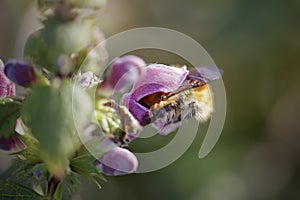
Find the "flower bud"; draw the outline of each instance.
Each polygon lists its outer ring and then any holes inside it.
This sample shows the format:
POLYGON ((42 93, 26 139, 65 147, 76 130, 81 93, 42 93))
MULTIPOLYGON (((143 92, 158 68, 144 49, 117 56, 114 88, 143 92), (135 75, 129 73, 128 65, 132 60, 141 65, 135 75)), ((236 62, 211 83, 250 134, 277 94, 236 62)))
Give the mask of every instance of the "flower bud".
POLYGON ((15 96, 15 85, 12 81, 7 78, 4 72, 4 66, 2 61, 0 59, 0 97, 15 96))
POLYGON ((7 61, 5 65, 4 71, 6 75, 10 80, 19 85, 23 86, 27 86, 32 83, 35 82, 35 75, 32 67, 27 63, 26 62, 15 59, 10 59, 12 60, 7 61))
POLYGON ((138 80, 142 73, 142 69, 146 64, 142 58, 132 55, 127 55, 122 57, 118 58, 113 61, 107 74, 101 89, 108 90, 113 90, 119 92, 123 90, 128 86, 132 84, 138 80))
POLYGON ((100 159, 95 161, 94 164, 103 174, 108 175, 122 175, 132 173, 137 169, 138 165, 138 161, 134 154, 129 151, 129 150, 122 148, 118 147, 114 147, 114 148, 110 150, 102 157, 100 159))
POLYGON ((62 22, 58 19, 54 17, 50 17, 43 21, 44 26, 45 27, 31 34, 27 40, 24 49, 24 56, 33 61, 37 65, 41 67, 45 68, 51 72, 58 72, 64 74, 75 71, 74 66, 79 67, 84 58, 85 51, 92 45, 94 45, 93 41, 94 37, 94 32, 97 27, 95 22, 93 18, 88 17, 76 20, 72 20, 67 22, 62 22))

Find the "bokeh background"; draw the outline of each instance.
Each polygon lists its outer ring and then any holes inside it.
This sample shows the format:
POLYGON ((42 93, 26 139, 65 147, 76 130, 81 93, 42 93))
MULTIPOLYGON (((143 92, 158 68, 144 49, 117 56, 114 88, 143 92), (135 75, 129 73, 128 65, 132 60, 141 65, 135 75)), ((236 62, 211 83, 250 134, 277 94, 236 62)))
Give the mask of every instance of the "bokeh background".
MULTIPOLYGON (((140 200, 164 199, 183 200, 278 200, 284 199, 295 200, 300 199, 300 70, 299 62, 300 52, 300 0, 251 0, 213 0, 209 1, 193 0, 109 0, 106 5, 99 13, 99 24, 106 37, 125 30, 138 27, 151 26, 165 27, 179 31, 193 38, 203 45, 212 57, 217 65, 225 71, 223 79, 226 88, 228 105, 226 123, 220 139, 211 153, 205 158, 200 160, 197 156, 205 131, 206 123, 201 127, 198 135, 189 149, 181 158, 171 165, 159 171, 143 174, 136 174, 120 177, 108 177, 108 182, 103 182, 101 191, 91 183, 84 181, 80 194, 74 194, 73 199, 102 199, 117 200, 121 199, 140 200)), ((37 15, 33 7, 34 0, 0 0, 0 58, 5 61, 9 58, 16 57, 22 57, 24 43, 29 34, 39 27, 37 15)), ((164 52, 158 53, 150 50, 143 55, 149 60, 175 64, 181 61, 164 52)), ((11 157, 4 152, 0 152, 0 172, 2 177, 7 176, 6 171, 10 164, 11 157)), ((160 136, 149 143, 164 142, 171 140, 172 136, 164 137, 160 136)), ((138 148, 140 144, 133 144, 138 148)))

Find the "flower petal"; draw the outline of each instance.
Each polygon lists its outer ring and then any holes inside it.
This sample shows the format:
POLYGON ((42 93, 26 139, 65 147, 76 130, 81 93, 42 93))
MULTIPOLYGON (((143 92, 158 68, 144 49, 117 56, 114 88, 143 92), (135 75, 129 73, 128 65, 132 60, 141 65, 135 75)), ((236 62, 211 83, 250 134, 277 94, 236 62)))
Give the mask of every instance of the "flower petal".
POLYGON ((0 97, 15 96, 16 92, 15 91, 15 84, 7 78, 7 77, 4 72, 4 65, 0 58, 0 97))
POLYGON ((23 142, 15 135, 17 134, 13 134, 11 135, 7 138, 0 138, 0 149, 1 149, 5 151, 17 151, 25 148, 25 146, 23 142))
POLYGON ((134 154, 129 151, 126 149, 119 147, 115 147, 107 152, 107 153, 94 163, 97 168, 101 170, 103 174, 110 175, 122 175, 130 173, 132 173, 136 170, 138 165, 138 161, 134 154))
POLYGON ((136 84, 134 85, 132 94, 135 100, 139 100, 144 97, 150 94, 152 94, 156 92, 170 92, 178 88, 183 82, 188 74, 188 69, 187 71, 186 66, 180 67, 182 68, 171 67, 166 65, 160 64, 151 64, 146 67, 144 72, 136 84))
POLYGON ((34 73, 33 70, 32 66, 31 66, 26 62, 21 60, 15 59, 11 59, 6 62, 4 70, 5 73, 8 78, 15 83, 22 86, 26 86, 29 84, 34 82, 36 78, 34 73))
POLYGON ((128 86, 133 84, 140 77, 142 72, 142 68, 146 65, 145 61, 141 58, 133 55, 128 55, 118 58, 116 58, 112 63, 106 76, 101 89, 106 90, 113 90, 116 92, 120 92, 126 88, 128 86))
POLYGON ((166 124, 165 120, 159 119, 158 119, 151 125, 155 128, 156 128, 161 135, 166 135, 172 132, 178 128, 181 124, 181 122, 174 123, 168 124, 166 126, 166 124))

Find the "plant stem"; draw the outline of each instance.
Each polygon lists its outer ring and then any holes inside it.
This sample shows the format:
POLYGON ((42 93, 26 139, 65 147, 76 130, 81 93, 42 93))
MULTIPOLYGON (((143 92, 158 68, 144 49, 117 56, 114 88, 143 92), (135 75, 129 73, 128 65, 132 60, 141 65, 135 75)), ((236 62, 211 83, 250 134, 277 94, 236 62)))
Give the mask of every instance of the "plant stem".
POLYGON ((54 195, 59 184, 61 180, 55 177, 53 177, 49 180, 48 185, 48 189, 47 198, 48 200, 52 200, 54 199, 54 195))

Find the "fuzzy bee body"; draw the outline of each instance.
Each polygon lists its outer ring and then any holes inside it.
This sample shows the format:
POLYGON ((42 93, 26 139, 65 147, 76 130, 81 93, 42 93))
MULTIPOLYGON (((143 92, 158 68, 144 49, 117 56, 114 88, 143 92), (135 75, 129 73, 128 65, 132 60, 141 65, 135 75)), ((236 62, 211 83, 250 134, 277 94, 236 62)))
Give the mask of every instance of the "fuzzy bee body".
POLYGON ((209 119, 213 110, 213 106, 212 93, 208 85, 202 85, 204 86, 197 87, 183 91, 170 97, 155 104, 150 108, 151 114, 151 121, 155 121, 156 119, 160 119, 164 121, 166 126, 171 123, 176 123, 188 119, 195 117, 199 121, 203 122, 209 119))

